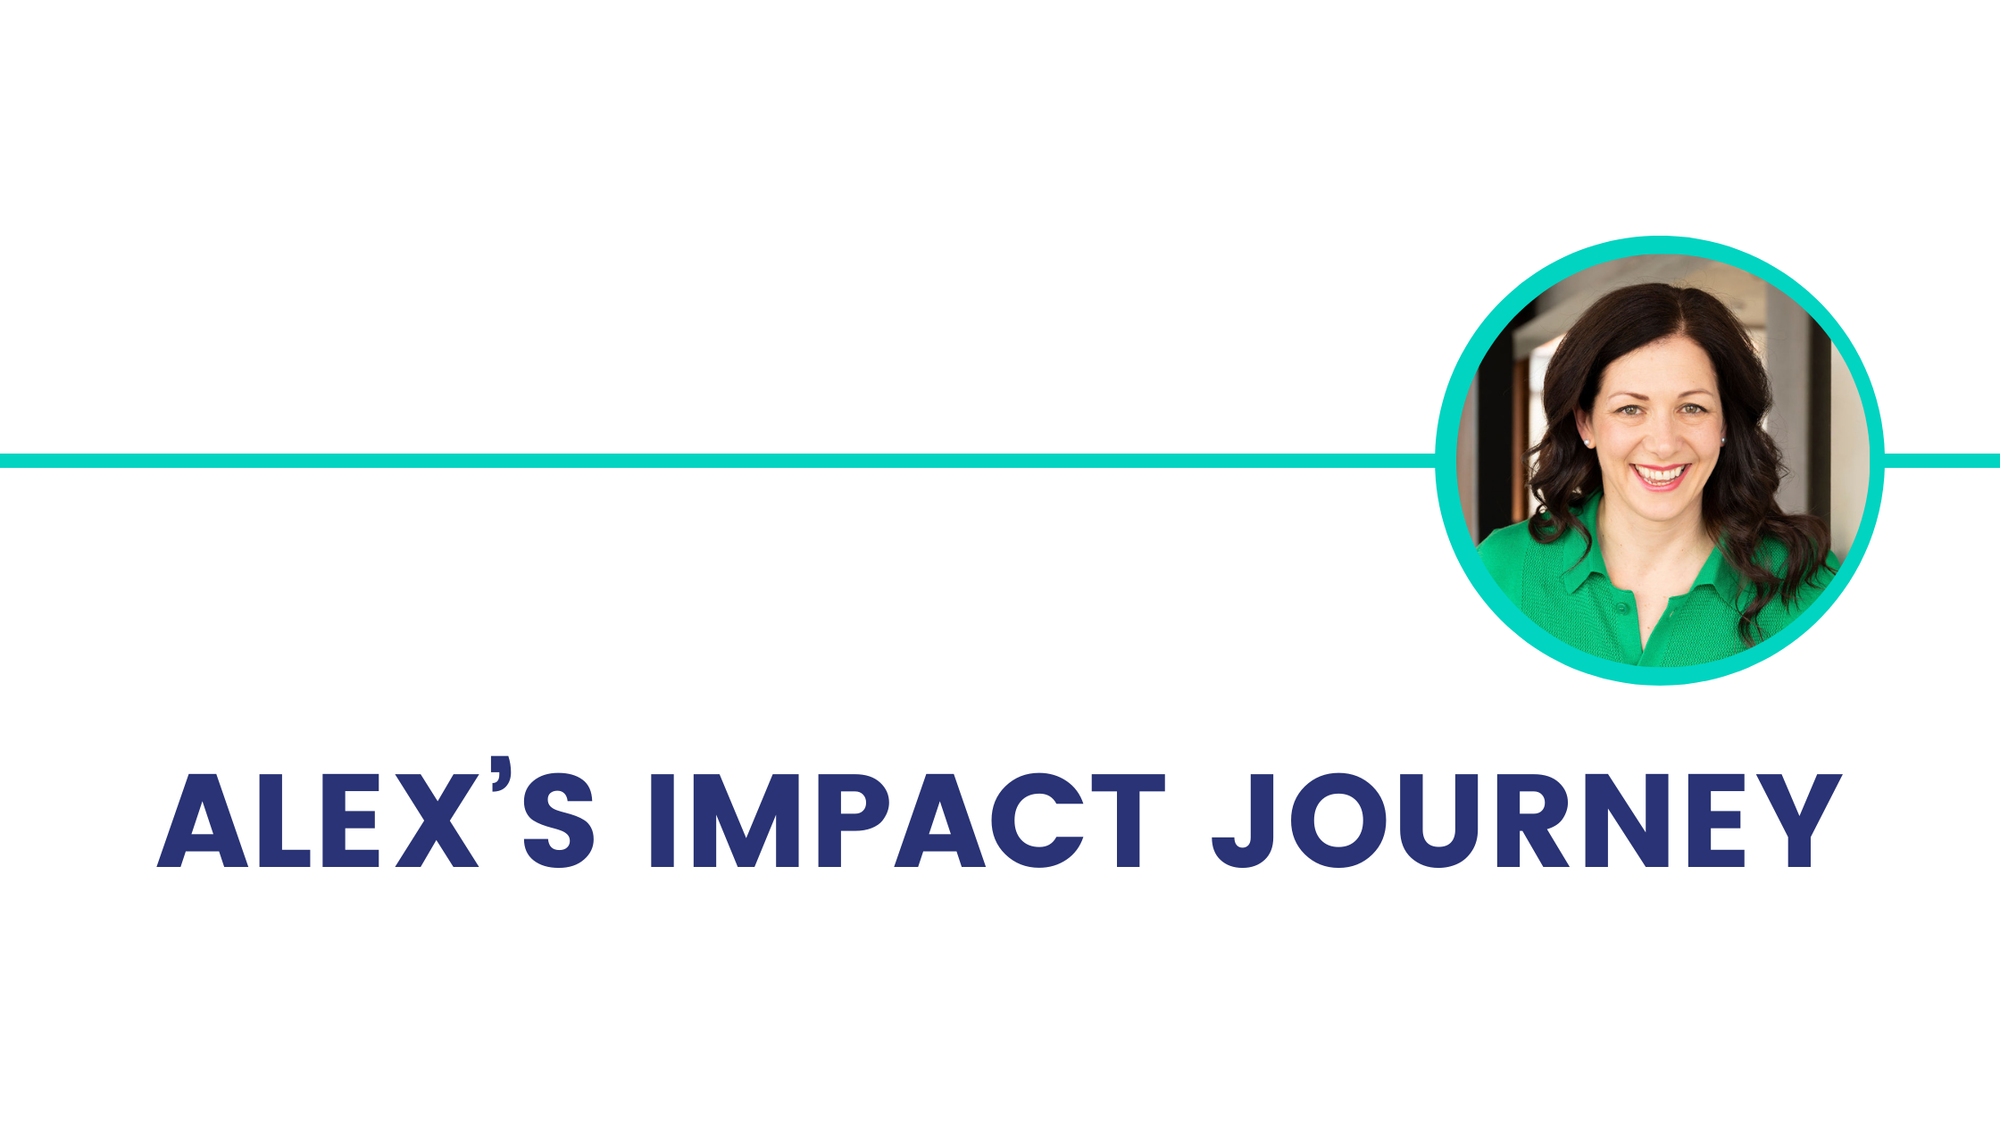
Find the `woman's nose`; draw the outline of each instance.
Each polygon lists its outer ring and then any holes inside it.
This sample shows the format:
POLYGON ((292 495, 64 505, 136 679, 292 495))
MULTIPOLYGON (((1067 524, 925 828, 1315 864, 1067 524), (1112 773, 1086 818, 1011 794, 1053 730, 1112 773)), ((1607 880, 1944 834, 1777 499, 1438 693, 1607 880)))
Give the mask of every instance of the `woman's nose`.
POLYGON ((1647 428, 1646 439, 1647 448, 1655 456, 1664 457, 1676 451, 1680 445, 1680 437, 1675 431, 1672 417, 1663 412, 1656 415, 1647 428))

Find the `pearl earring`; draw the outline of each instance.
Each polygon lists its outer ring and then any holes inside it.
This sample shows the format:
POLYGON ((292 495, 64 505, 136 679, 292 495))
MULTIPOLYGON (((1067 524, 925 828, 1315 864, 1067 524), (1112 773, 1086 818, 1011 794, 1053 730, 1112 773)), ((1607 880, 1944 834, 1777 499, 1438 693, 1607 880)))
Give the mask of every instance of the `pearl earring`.
POLYGON ((1584 443, 1587 448, 1594 448, 1592 441, 1587 439, 1584 443))

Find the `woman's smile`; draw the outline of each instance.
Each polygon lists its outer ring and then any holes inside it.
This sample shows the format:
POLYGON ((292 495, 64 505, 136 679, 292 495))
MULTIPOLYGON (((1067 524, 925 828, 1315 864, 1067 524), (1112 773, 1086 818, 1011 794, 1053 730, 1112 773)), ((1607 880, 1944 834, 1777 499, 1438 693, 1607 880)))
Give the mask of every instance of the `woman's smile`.
POLYGON ((1665 466, 1653 465, 1633 465, 1632 469, 1638 475, 1643 486, 1653 492, 1670 492, 1677 488, 1685 478, 1689 463, 1665 466))

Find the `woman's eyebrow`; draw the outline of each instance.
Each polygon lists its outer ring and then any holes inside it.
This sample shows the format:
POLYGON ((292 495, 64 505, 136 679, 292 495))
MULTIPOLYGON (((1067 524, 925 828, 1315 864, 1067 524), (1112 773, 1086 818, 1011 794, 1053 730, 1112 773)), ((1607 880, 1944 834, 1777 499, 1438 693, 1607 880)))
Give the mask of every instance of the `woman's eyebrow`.
MULTIPOLYGON (((1606 393, 1605 398, 1618 397, 1627 397, 1642 401, 1651 401, 1649 396, 1641 393, 1628 391, 1611 391, 1606 393)), ((1681 392, 1677 397, 1684 398, 1700 395, 1716 397, 1716 393, 1705 389, 1697 388, 1681 392)))

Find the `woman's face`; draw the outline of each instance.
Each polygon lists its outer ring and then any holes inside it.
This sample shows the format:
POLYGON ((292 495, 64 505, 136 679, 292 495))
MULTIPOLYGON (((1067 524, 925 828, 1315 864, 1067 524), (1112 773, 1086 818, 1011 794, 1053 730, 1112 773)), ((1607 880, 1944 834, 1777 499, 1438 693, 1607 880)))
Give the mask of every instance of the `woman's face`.
POLYGON ((1718 460, 1725 435, 1715 369, 1703 349, 1686 336, 1673 336, 1651 343, 1613 361, 1603 369, 1598 396, 1590 410, 1577 410, 1577 425, 1585 440, 1593 444, 1603 474, 1606 501, 1649 521, 1674 522, 1700 512, 1699 497, 1718 460))

